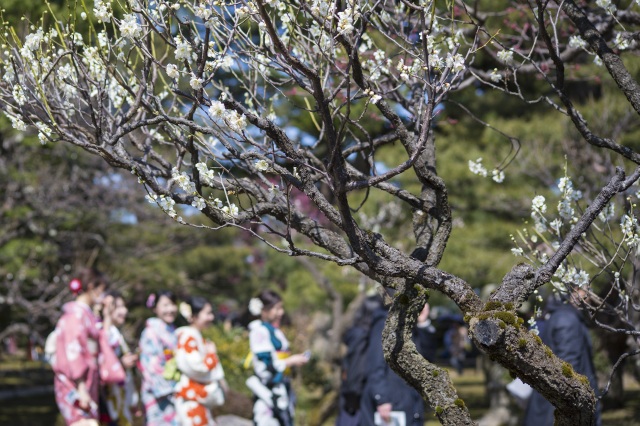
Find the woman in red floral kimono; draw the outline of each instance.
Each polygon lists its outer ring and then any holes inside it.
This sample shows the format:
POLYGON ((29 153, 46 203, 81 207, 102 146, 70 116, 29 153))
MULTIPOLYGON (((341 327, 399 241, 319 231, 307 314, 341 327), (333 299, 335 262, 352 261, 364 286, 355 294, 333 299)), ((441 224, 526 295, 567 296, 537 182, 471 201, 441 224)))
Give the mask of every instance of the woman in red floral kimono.
POLYGON ((182 327, 177 330, 178 344, 176 354, 176 363, 181 376, 176 387, 176 410, 180 426, 212 426, 216 424, 209 409, 224 404, 224 373, 217 356, 215 346, 212 342, 204 340, 201 333, 206 327, 210 326, 214 318, 211 304, 205 299, 201 297, 193 297, 188 302, 181 304, 180 313, 190 322, 189 326, 182 327))
POLYGON ((98 404, 99 382, 117 382, 125 380, 125 372, 108 342, 106 331, 111 325, 110 313, 114 306, 104 306, 105 318, 104 328, 97 327, 99 321, 91 308, 101 302, 108 283, 107 278, 95 269, 85 269, 69 283, 70 289, 76 296, 75 300, 64 305, 62 317, 58 321, 55 332, 55 357, 52 363, 54 374, 54 385, 56 401, 67 425, 98 419, 98 404))

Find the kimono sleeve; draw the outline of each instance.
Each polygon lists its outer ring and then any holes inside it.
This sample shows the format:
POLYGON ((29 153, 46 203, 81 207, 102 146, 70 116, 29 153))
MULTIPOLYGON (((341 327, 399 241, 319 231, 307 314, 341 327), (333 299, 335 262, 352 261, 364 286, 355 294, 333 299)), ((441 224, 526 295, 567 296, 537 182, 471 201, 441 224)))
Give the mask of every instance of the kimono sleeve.
POLYGON ((190 378, 200 383, 206 384, 215 381, 220 380, 225 377, 216 353, 206 353, 202 339, 195 336, 191 333, 183 332, 179 336, 176 354, 176 363, 179 370, 190 378))
POLYGON ((139 344, 140 348, 140 362, 143 379, 148 385, 148 387, 156 398, 162 397, 168 395, 173 394, 175 382, 164 379, 163 375, 166 358, 162 342, 155 332, 147 328, 142 333, 139 344))
POLYGON ((99 332, 100 352, 99 359, 100 379, 102 383, 122 383, 126 380, 126 375, 123 367, 118 357, 110 344, 107 332, 103 328, 99 332))
POLYGON ((59 320, 56 342, 56 350, 55 354, 56 360, 54 367, 57 373, 61 373, 69 379, 75 382, 86 380, 88 372, 90 367, 89 362, 92 356, 89 352, 88 343, 88 336, 89 332, 86 322, 81 318, 79 319, 70 314, 66 314, 59 320))
POLYGON ((262 361, 266 364, 268 369, 272 369, 278 372, 282 372, 288 367, 283 359, 278 359, 276 351, 271 339, 269 332, 265 327, 258 327, 250 331, 249 341, 250 339, 250 349, 256 358, 262 361))

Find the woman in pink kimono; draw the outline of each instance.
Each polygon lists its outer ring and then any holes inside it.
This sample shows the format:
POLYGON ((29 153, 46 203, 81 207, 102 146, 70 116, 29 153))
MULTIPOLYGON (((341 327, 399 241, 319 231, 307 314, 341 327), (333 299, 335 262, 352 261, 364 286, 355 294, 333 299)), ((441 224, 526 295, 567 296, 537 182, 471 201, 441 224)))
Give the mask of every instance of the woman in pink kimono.
POLYGON ((147 300, 147 307, 153 310, 156 316, 147 320, 139 342, 140 355, 139 359, 142 381, 140 396, 144 407, 146 426, 178 426, 174 404, 174 389, 176 382, 166 378, 165 364, 173 358, 177 343, 174 324, 177 314, 176 296, 170 291, 162 291, 151 294, 147 300))
POLYGON ((176 387, 176 409, 180 426, 216 426, 210 408, 224 404, 224 373, 216 352, 216 348, 213 342, 204 340, 201 333, 206 328, 211 325, 214 318, 211 304, 205 299, 201 297, 193 297, 187 302, 183 302, 180 306, 180 313, 189 321, 190 325, 177 329, 176 333, 178 340, 176 355, 176 363, 181 375, 176 387))
MULTIPOLYGON (((80 273, 78 277, 70 282, 69 287, 76 296, 75 301, 64 304, 63 313, 56 326, 55 347, 55 360, 52 365, 54 373, 54 385, 56 402, 67 425, 98 419, 98 401, 100 378, 105 382, 125 381, 125 373, 115 354, 109 344, 106 332, 98 326, 98 319, 92 310, 93 306, 100 303, 108 283, 107 278, 95 269, 86 269, 80 273)), ((109 314, 114 307, 105 304, 104 311, 109 314)), ((105 328, 111 327, 111 319, 105 319, 105 328)))

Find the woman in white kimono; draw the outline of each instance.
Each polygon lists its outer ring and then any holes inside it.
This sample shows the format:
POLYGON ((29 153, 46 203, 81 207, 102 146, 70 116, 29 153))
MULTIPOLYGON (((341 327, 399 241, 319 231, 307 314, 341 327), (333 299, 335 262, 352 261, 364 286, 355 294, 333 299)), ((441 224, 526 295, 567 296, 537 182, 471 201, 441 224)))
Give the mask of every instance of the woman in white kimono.
POLYGON ((255 426, 293 426, 293 401, 288 373, 288 368, 305 364, 309 359, 309 353, 291 355, 289 351, 289 344, 284 334, 278 327, 284 313, 283 303, 281 297, 273 291, 265 290, 257 297, 250 300, 249 307, 250 314, 261 317, 249 324, 249 336, 252 359, 255 375, 249 378, 246 383, 255 396, 253 418, 255 426))
POLYGON ((178 423, 183 426, 212 426, 216 424, 211 413, 210 408, 224 404, 224 373, 216 352, 216 348, 213 342, 204 340, 201 333, 204 329, 212 324, 214 317, 211 304, 205 299, 201 297, 192 297, 189 301, 181 304, 180 313, 189 321, 190 325, 176 329, 177 340, 176 363, 181 376, 176 386, 175 400, 178 423))

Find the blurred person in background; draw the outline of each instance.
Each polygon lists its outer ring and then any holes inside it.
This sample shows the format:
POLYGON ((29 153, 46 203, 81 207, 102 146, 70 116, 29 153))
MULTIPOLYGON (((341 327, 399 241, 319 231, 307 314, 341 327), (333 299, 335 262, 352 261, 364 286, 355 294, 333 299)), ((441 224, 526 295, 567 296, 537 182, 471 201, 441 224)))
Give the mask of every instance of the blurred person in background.
POLYGON ((120 330, 126 320, 128 312, 124 299, 121 293, 115 290, 111 290, 106 293, 104 305, 113 305, 110 316, 111 324, 110 328, 105 328, 105 317, 109 314, 102 309, 103 325, 107 333, 109 344, 118 357, 126 372, 126 378, 124 382, 103 385, 101 389, 100 422, 109 426, 129 426, 133 424, 132 412, 139 415, 138 409, 139 397, 135 384, 132 369, 138 361, 138 355, 131 351, 120 330))
MULTIPOLYGON (((381 304, 379 308, 374 312, 369 337, 369 343, 366 354, 366 364, 369 369, 369 373, 360 403, 360 411, 359 426, 372 426, 380 424, 393 424, 397 421, 408 426, 423 426, 425 406, 424 402, 419 393, 392 370, 384 359, 382 344, 382 333, 388 313, 389 307, 381 304)), ((427 359, 435 353, 435 348, 426 347, 435 343, 435 328, 430 324, 429 315, 429 305, 425 304, 417 319, 417 324, 413 331, 413 340, 416 345, 416 349, 427 359)))
POLYGON ((249 310, 252 315, 261 317, 249 323, 249 338, 254 374, 246 381, 247 385, 254 394, 253 422, 257 426, 293 426, 295 398, 291 388, 289 373, 290 367, 300 366, 308 362, 310 354, 290 354, 289 343, 284 334, 278 327, 284 314, 284 309, 282 299, 278 293, 268 290, 263 290, 258 296, 251 299, 249 303, 249 310))
POLYGON ((111 327, 111 315, 115 306, 108 300, 103 302, 105 291, 109 285, 108 279, 96 269, 88 268, 81 271, 69 284, 71 290, 76 296, 75 300, 64 305, 62 317, 58 321, 51 341, 55 342, 53 349, 55 356, 51 357, 54 374, 54 387, 56 402, 67 425, 97 425, 100 381, 104 384, 125 381, 125 373, 115 353, 109 344, 106 330, 111 327), (99 318, 93 313, 93 308, 102 303, 106 318, 103 323, 103 328, 99 327, 99 318))
POLYGON ((178 312, 176 296, 170 291, 164 291, 150 294, 145 305, 154 312, 155 316, 147 320, 139 342, 139 366, 142 374, 141 395, 147 426, 178 426, 174 402, 174 389, 176 382, 173 378, 172 372, 168 371, 175 363, 174 357, 177 344, 174 322, 178 312))
POLYGON ((181 375, 176 387, 176 410, 180 426, 215 426, 215 422, 211 413, 211 408, 222 405, 225 399, 225 391, 224 372, 216 351, 216 347, 214 343, 203 338, 202 331, 213 324, 214 316, 211 303, 203 297, 190 297, 187 301, 180 304, 180 313, 189 322, 188 326, 181 327, 176 330, 177 340, 176 363, 181 375))
MULTIPOLYGON (((539 335, 542 340, 553 352, 558 357, 572 366, 576 373, 586 376, 597 397, 598 388, 595 367, 593 361, 593 349, 588 329, 584 321, 583 313, 577 308, 582 304, 587 302, 587 292, 580 288, 575 288, 570 294, 561 296, 554 294, 548 299, 546 309, 548 317, 540 331, 539 335)), ((554 426, 554 413, 555 407, 540 394, 533 389, 524 417, 524 426, 554 426)), ((601 426, 601 414, 600 401, 596 403, 596 426, 601 426)))

